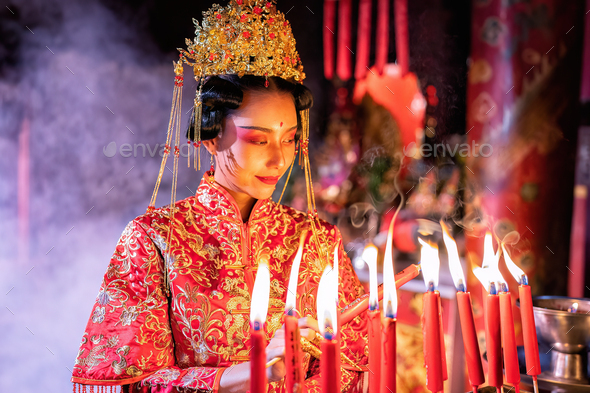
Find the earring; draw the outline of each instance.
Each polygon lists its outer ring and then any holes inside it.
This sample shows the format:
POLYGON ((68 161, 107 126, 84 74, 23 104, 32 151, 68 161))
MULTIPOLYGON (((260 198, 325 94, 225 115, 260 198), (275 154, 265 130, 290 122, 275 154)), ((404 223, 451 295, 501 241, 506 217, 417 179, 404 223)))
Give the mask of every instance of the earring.
POLYGON ((214 165, 213 154, 211 154, 210 157, 211 167, 209 172, 207 173, 209 178, 209 180, 212 184, 214 181, 214 165))

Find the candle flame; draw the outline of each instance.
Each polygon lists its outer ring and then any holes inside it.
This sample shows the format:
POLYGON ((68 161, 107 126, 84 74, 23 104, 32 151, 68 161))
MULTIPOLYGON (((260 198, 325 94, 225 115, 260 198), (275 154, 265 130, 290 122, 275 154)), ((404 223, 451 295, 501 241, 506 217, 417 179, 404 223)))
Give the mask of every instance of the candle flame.
POLYGON ((268 310, 270 291, 270 274, 267 260, 260 260, 256 277, 252 293, 251 304, 250 320, 252 324, 257 323, 261 325, 265 322, 268 310))
POLYGON ((307 233, 308 232, 305 230, 301 232, 298 250, 293 262, 291 269, 286 300, 285 307, 285 311, 290 314, 292 311, 296 311, 296 298, 299 274, 300 264, 302 257, 304 240, 305 240, 307 233))
POLYGON ((508 253, 504 245, 505 244, 502 244, 502 248, 505 262, 509 271, 516 281, 520 284, 523 282, 523 277, 527 282, 526 277, 527 277, 523 270, 517 266, 508 253))
POLYGON ((334 249, 333 258, 333 269, 336 274, 335 273, 335 277, 333 280, 334 290, 336 294, 336 302, 338 302, 338 294, 339 274, 339 266, 338 249, 338 245, 336 245, 334 249))
POLYGON ((367 263, 369 270, 369 284, 370 292, 369 301, 370 307, 374 310, 378 308, 377 269, 378 248, 374 244, 370 243, 364 248, 362 255, 362 259, 367 263))
POLYGON ((431 284, 435 291, 438 286, 439 278, 440 260, 438 254, 438 248, 435 244, 431 244, 418 237, 418 240, 422 246, 421 249, 421 259, 420 261, 422 274, 427 290, 430 290, 431 284))
POLYGON ((319 282, 316 301, 317 303, 317 316, 320 333, 325 337, 327 332, 336 336, 337 330, 337 305, 338 293, 333 290, 338 287, 333 282, 337 280, 337 276, 331 266, 326 266, 319 282), (332 328, 332 332, 328 332, 328 328, 332 328))
POLYGON ((388 318, 395 318, 397 314, 397 292, 395 282, 395 277, 393 263, 393 249, 392 245, 393 239, 393 219, 388 232, 383 264, 383 300, 384 316, 388 318))
POLYGON ((476 277, 480 282, 486 291, 489 293, 497 294, 497 290, 493 278, 493 274, 489 268, 474 267, 473 272, 476 277), (491 290, 492 282, 494 285, 494 291, 491 290))
POLYGON ((481 268, 477 267, 472 270, 474 274, 489 293, 494 292, 499 292, 500 290, 507 291, 508 286, 501 273, 498 264, 501 253, 499 248, 497 253, 494 252, 491 232, 487 231, 485 236, 484 243, 484 254, 481 268), (491 291, 492 284, 494 284, 495 291, 491 291))
POLYGON ((440 224, 442 228, 443 238, 447 252, 449 263, 449 267, 454 284, 457 290, 466 291, 466 282, 460 259, 456 242, 450 234, 449 229, 445 223, 441 219, 440 224))
POLYGON ((487 267, 497 268, 500 256, 498 249, 498 253, 494 253, 493 240, 491 232, 487 231, 484 240, 484 255, 482 264, 481 268, 489 268, 487 267))

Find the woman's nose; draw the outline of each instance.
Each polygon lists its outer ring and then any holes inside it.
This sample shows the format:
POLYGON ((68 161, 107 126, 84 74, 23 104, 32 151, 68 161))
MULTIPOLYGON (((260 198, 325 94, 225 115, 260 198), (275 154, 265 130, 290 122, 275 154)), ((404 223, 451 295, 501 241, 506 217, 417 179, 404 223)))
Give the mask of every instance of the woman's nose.
POLYGON ((279 169, 282 169, 286 164, 285 155, 286 157, 285 147, 280 144, 278 145, 280 146, 270 146, 271 152, 270 151, 271 156, 269 162, 270 167, 275 167, 279 169))

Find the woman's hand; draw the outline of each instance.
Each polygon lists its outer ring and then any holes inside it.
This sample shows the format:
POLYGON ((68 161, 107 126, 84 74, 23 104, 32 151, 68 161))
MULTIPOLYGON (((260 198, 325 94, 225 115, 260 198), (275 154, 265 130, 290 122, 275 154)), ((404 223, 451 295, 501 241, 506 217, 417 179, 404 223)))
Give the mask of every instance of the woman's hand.
MULTIPOLYGON (((279 357, 280 360, 267 369, 267 377, 270 382, 282 380, 286 373, 286 369, 284 361, 285 351, 285 331, 284 326, 278 329, 266 348, 267 362, 279 357)), ((315 336, 315 332, 319 330, 317 321, 311 317, 303 317, 298 320, 298 325, 300 329, 300 335, 311 341, 315 336)))

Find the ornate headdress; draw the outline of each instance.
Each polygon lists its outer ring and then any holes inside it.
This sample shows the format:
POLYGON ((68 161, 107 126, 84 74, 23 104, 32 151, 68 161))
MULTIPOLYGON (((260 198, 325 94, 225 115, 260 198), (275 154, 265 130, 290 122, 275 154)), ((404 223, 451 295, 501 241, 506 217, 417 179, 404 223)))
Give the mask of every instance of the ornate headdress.
MULTIPOLYGON (((197 84, 193 112, 195 128, 193 145, 194 151, 194 165, 196 170, 200 169, 201 123, 203 86, 209 76, 229 74, 262 76, 267 79, 265 84, 268 88, 268 77, 277 77, 301 83, 305 77, 289 22, 285 19, 285 15, 276 10, 275 1, 247 0, 230 0, 228 5, 224 7, 214 4, 211 9, 203 13, 203 19, 201 23, 194 19, 196 37, 192 40, 186 39, 187 49, 180 49, 180 59, 174 63, 175 82, 171 112, 163 158, 152 197, 148 208, 148 212, 154 209, 157 194, 170 152, 174 155, 172 190, 170 209, 170 225, 172 225, 176 195, 177 176, 180 151, 180 134, 183 75, 183 63, 192 66, 197 84)), ((309 109, 300 111, 302 132, 298 145, 300 155, 299 164, 304 168, 307 190, 308 217, 314 234, 313 239, 319 243, 317 232, 319 225, 311 177, 311 171, 308 153, 309 131, 309 109)), ((285 186, 287 185, 293 165, 292 163, 285 186)), ((191 144, 189 139, 189 167, 191 144)), ((284 193, 284 188, 279 203, 284 193)))

